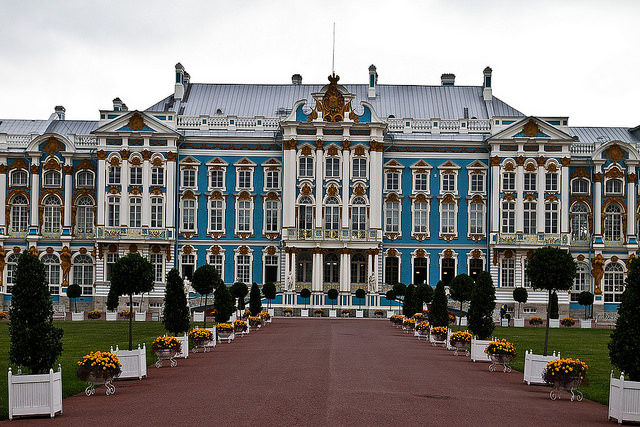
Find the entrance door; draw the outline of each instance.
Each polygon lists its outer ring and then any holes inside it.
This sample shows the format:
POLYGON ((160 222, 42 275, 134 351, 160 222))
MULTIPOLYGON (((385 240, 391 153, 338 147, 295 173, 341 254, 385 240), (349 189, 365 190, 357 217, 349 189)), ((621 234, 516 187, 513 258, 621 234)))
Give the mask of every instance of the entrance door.
POLYGON ((441 262, 441 279, 446 287, 451 281, 455 276, 455 260, 452 258, 443 258, 441 262))
POLYGON ((414 265, 413 284, 415 285, 424 284, 428 283, 428 260, 425 258, 414 258, 414 265))
POLYGON ((483 260, 481 259, 474 259, 476 258, 469 260, 469 268, 470 276, 475 280, 480 272, 483 271, 483 260))

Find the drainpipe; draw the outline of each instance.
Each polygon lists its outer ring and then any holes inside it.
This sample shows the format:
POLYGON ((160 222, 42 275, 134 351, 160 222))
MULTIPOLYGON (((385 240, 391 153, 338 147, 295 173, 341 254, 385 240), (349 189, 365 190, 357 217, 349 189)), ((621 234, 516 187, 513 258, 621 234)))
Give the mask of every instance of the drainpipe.
MULTIPOLYGON (((179 206, 180 202, 179 195, 179 179, 180 175, 179 170, 179 155, 180 145, 182 141, 179 138, 176 142, 176 165, 174 175, 174 189, 176 200, 174 211, 174 268, 178 269, 178 224, 180 220, 179 215, 179 206)), ((197 266, 197 259, 196 264, 197 266)))
MULTIPOLYGON (((593 248, 593 236, 594 235, 590 234, 589 242, 588 265, 590 268, 592 260, 591 260, 593 248)), ((590 168, 590 178, 591 184, 593 184, 594 174, 593 170, 594 166, 592 157, 588 157, 588 164, 590 168)), ((593 207, 592 209, 592 226, 591 230, 595 230, 595 221, 597 220, 593 214, 593 207)), ((591 185, 591 192, 592 208, 593 206, 594 194, 593 185, 591 185)), ((590 307, 590 317, 593 318, 593 303, 590 307)), ((593 282, 590 287, 590 291, 593 292, 595 291, 593 282)))
POLYGON ((490 266, 489 268, 490 260, 490 227, 491 215, 493 207, 491 203, 491 196, 489 190, 492 186, 491 161, 491 157, 490 146, 485 138, 484 143, 487 149, 489 156, 486 193, 487 195, 487 209, 485 221, 485 228, 487 240, 486 247, 487 251, 487 255, 486 257, 487 263, 485 267, 485 271, 490 272, 490 266))

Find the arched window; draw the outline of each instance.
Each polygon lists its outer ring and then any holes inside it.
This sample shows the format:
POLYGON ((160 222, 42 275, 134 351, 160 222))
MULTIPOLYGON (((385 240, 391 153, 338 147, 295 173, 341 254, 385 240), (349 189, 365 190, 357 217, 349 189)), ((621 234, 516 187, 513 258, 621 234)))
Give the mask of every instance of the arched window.
POLYGON ((13 171, 10 176, 10 186, 17 187, 26 187, 28 184, 28 172, 22 169, 18 169, 13 171))
POLYGON ((94 176, 93 172, 86 170, 84 170, 77 173, 77 186, 80 187, 93 187, 94 185, 94 176))
POLYGON ((44 208, 43 223, 43 233, 47 233, 52 234, 59 233, 61 229, 61 204, 60 200, 57 196, 53 195, 47 195, 43 201, 44 208))
POLYGON ((623 192, 623 183, 621 179, 610 179, 606 181, 606 183, 605 190, 607 194, 622 194, 623 192))
POLYGON ((360 253, 355 253, 351 258, 351 283, 366 283, 367 279, 366 274, 367 265, 364 256, 360 253))
POLYGON ((45 270, 45 277, 49 285, 51 295, 60 295, 60 262, 58 256, 54 254, 46 254, 41 258, 41 262, 44 264, 45 270))
POLYGON ((605 268, 603 280, 604 284, 603 295, 604 293, 604 302, 620 302, 622 293, 624 292, 624 280, 623 267, 617 263, 610 263, 605 268))
POLYGON ((76 232, 88 234, 93 233, 94 225, 94 206, 93 199, 89 196, 82 196, 77 199, 76 206, 76 232))
POLYGON ((9 294, 12 292, 12 288, 15 283, 16 276, 15 276, 19 255, 20 254, 12 253, 7 257, 6 262, 6 269, 7 273, 6 280, 6 293, 9 294))
POLYGON ((357 231, 363 231, 366 229, 367 219, 367 213, 366 202, 363 197, 357 197, 353 199, 352 205, 352 230, 357 231))
POLYGON ((324 265, 324 283, 339 283, 339 262, 338 257, 335 253, 331 253, 325 256, 323 261, 324 265))
POLYGON ((396 200, 390 201, 385 202, 385 209, 384 213, 385 219, 385 233, 398 233, 400 230, 400 202, 396 200))
POLYGON ((578 294, 584 291, 589 291, 589 275, 590 277, 589 269, 587 264, 582 262, 578 262, 576 270, 576 275, 574 279, 574 285, 571 294, 571 301, 576 302, 578 299, 578 294))
MULTIPOLYGON (((340 206, 338 198, 334 197, 328 197, 325 201, 325 230, 329 231, 329 234, 336 234, 340 227, 340 206)), ((337 235, 334 237, 337 238, 337 235)))
POLYGON ((11 214, 10 221, 11 231, 15 233, 22 233, 27 231, 28 226, 28 222, 29 204, 26 196, 19 194, 12 198, 11 203, 11 214))
POLYGON ((298 213, 298 228, 301 230, 312 230, 314 227, 313 223, 314 218, 313 211, 313 202, 311 198, 306 196, 300 198, 299 202, 298 213))
POLYGON ((91 296, 93 293, 94 271, 92 258, 88 255, 82 254, 76 256, 73 260, 73 270, 72 283, 81 286, 83 295, 91 296))
POLYGON ((575 194, 585 194, 589 192, 589 182, 585 179, 580 178, 572 181, 571 192, 575 194))
POLYGON ((54 170, 51 170, 44 172, 43 176, 44 184, 45 187, 60 187, 61 185, 61 175, 59 171, 54 170))
POLYGON ((296 278, 298 282, 303 283, 311 283, 312 279, 312 271, 313 267, 312 263, 311 254, 308 252, 302 252, 299 258, 297 268, 297 273, 296 278))
POLYGON ((605 208, 604 229, 604 240, 610 242, 617 242, 622 240, 622 208, 616 203, 611 203, 605 208))
POLYGON ((588 240, 589 233, 588 224, 588 208, 586 204, 581 202, 577 202, 572 206, 571 211, 571 228, 572 240, 577 241, 584 241, 588 240))

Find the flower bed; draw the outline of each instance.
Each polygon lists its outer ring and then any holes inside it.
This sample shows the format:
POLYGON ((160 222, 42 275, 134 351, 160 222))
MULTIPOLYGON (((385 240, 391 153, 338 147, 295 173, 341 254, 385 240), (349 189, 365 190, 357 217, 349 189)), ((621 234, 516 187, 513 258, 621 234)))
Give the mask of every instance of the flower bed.
POLYGON ((216 325, 216 328, 219 333, 222 332, 233 332, 234 328, 232 324, 228 323, 220 323, 216 325))
POLYGON ((321 317, 323 313, 323 309, 319 308, 317 308, 314 310, 314 314, 318 317, 321 317))
POLYGON ((575 325, 575 320, 571 317, 566 317, 562 319, 561 318, 560 324, 563 326, 567 327, 571 327, 575 325))
POLYGON ((425 319, 424 314, 420 313, 415 313, 412 317, 415 321, 419 323, 421 321, 425 319))
POLYGON ((439 326, 435 327, 432 327, 430 331, 431 334, 441 338, 446 337, 446 336, 448 332, 447 327, 439 326))
POLYGON ((213 340, 213 334, 210 330, 203 328, 194 328, 189 333, 189 339, 193 342, 196 347, 202 346, 209 341, 213 340))
POLYGON ((100 311, 96 310, 92 310, 88 312, 88 319, 96 320, 101 318, 102 314, 100 311))
POLYGON ((583 397, 582 393, 577 389, 586 378, 588 365, 578 359, 566 358, 554 360, 548 362, 542 376, 546 383, 553 385, 554 389, 550 393, 550 398, 553 400, 560 398, 560 390, 564 389, 570 392, 572 396, 571 401, 575 399, 581 401, 583 397))
POLYGON ((393 324, 397 326, 401 326, 403 322, 404 318, 404 316, 402 315, 395 314, 390 317, 390 322, 393 324))
POLYGON ((529 319, 529 324, 532 326, 537 326, 542 325, 543 321, 542 318, 541 318, 537 316, 534 316, 529 319))
POLYGON ((403 329, 408 330, 412 330, 415 328, 416 322, 417 321, 412 318, 405 318, 403 321, 403 329))
POLYGON ((341 312, 342 316, 345 317, 349 317, 349 316, 351 312, 351 310, 349 309, 342 309, 341 312))
POLYGON ((240 319, 233 321, 233 329, 235 332, 239 332, 241 333, 246 331, 247 329, 247 323, 243 320, 238 320, 240 319))
POLYGON ((123 310, 119 313, 119 315, 120 317, 124 319, 129 319, 131 316, 131 311, 127 309, 123 310))
POLYGON ((288 317, 291 317, 293 314, 293 309, 291 308, 284 308, 283 311, 284 315, 288 317))
POLYGON ((0 311, 0 320, 7 320, 8 318, 8 314, 5 312, 0 311))
POLYGON ((380 309, 376 309, 374 313, 376 317, 383 317, 384 315, 384 310, 380 309))
POLYGON ((77 362, 77 366, 76 374, 79 379, 83 381, 87 381, 89 384, 84 393, 88 396, 95 394, 95 386, 101 384, 105 385, 107 395, 115 393, 115 386, 111 385, 112 380, 120 375, 122 371, 121 369, 122 365, 118 357, 114 354, 110 352, 95 351, 83 356, 82 360, 77 362))

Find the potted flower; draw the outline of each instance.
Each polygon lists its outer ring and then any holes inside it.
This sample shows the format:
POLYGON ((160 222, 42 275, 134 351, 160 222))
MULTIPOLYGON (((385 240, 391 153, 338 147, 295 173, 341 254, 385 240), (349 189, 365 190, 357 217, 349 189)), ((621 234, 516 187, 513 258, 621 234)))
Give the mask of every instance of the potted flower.
POLYGON ((0 320, 7 320, 8 318, 8 314, 6 312, 0 311, 0 320))
POLYGON ((431 328, 430 333, 430 339, 433 345, 442 344, 446 344, 446 340, 448 333, 448 328, 443 326, 437 326, 431 328))
POLYGON ((238 319, 234 321, 233 322, 233 329, 235 333, 237 333, 244 334, 247 330, 247 325, 246 321, 238 319))
POLYGON ((271 322, 271 318, 270 314, 266 311, 262 311, 258 313, 259 318, 260 317, 262 325, 263 327, 266 323, 270 323, 271 322))
POLYGON ((217 323, 216 328, 219 341, 220 340, 227 340, 228 343, 234 339, 234 326, 229 323, 217 323))
POLYGON ((449 324, 455 324, 456 322, 456 318, 454 314, 450 312, 448 314, 448 318, 449 324))
POLYGON ((503 365, 503 372, 511 372, 512 368, 508 365, 516 355, 516 350, 513 344, 505 339, 499 339, 489 343, 485 350, 492 362, 488 369, 492 372, 496 370, 497 365, 503 365))
POLYGON ((316 308, 315 310, 314 308, 314 315, 317 317, 322 317, 323 311, 324 310, 320 308, 316 308))
POLYGON ((545 382, 553 386, 553 390, 550 393, 550 398, 553 400, 560 398, 560 391, 563 389, 572 393, 571 401, 577 400, 581 401, 584 395, 577 389, 586 378, 588 365, 578 359, 564 358, 555 360, 549 361, 543 374, 543 378, 545 382))
POLYGON ((162 336, 155 339, 152 344, 152 350, 156 353, 157 359, 155 365, 157 368, 161 368, 163 360, 169 360, 171 368, 177 366, 177 361, 174 359, 177 354, 181 352, 181 343, 173 336, 162 336))
POLYGON ((293 315, 293 309, 288 307, 286 308, 284 308, 283 311, 285 317, 292 317, 293 315))
POLYGON ((204 352, 208 351, 209 343, 214 340, 213 333, 211 330, 203 328, 193 328, 189 333, 189 338, 193 345, 193 352, 195 353, 198 348, 202 348, 204 352))
POLYGON ((131 311, 128 309, 123 309, 119 314, 119 316, 123 319, 129 319, 131 316, 131 311))
POLYGON ((429 323, 428 322, 423 320, 423 321, 418 322, 415 326, 414 335, 419 338, 422 337, 427 338, 429 333, 430 327, 429 323))
POLYGON ((101 312, 97 310, 92 310, 88 312, 88 319, 94 320, 102 318, 101 317, 101 312))
POLYGON ((110 395, 115 393, 115 387, 112 383, 113 379, 120 376, 122 364, 114 353, 97 351, 84 356, 81 360, 77 362, 77 366, 76 374, 79 379, 83 381, 87 381, 89 384, 85 390, 85 394, 88 396, 95 394, 95 387, 104 384, 106 389, 106 395, 110 395))
POLYGON ((376 309, 374 313, 375 315, 375 317, 380 318, 384 317, 384 310, 380 309, 376 309))
POLYGON ((403 323, 404 317, 403 315, 402 315, 395 314, 390 317, 390 321, 393 325, 397 327, 401 327, 403 323))
POLYGON ((411 317, 418 323, 424 320, 425 318, 423 313, 416 313, 411 317))
POLYGON ((406 332, 407 332, 414 329, 416 324, 416 321, 412 318, 405 318, 403 321, 403 325, 402 329, 406 332))
POLYGON ((532 326, 538 326, 542 325, 543 321, 541 317, 535 316, 534 316, 529 319, 529 324, 532 326))
POLYGON ((342 317, 349 317, 351 312, 351 310, 346 308, 341 310, 342 317))
POLYGON ((455 331, 449 339, 450 343, 455 349, 454 355, 458 356, 458 351, 464 349, 465 351, 465 356, 469 356, 469 347, 471 342, 472 334, 468 332, 462 331, 455 331))
POLYGON ((563 317, 565 318, 561 319, 560 324, 565 327, 571 327, 575 325, 575 320, 571 317, 563 317))
POLYGON ((249 324, 251 327, 258 328, 262 325, 262 321, 260 317, 258 316, 249 316, 248 321, 249 319, 249 324))
POLYGON ((242 319, 246 319, 251 315, 251 311, 247 309, 245 310, 244 311, 242 315, 242 319))

